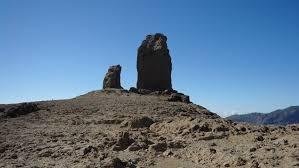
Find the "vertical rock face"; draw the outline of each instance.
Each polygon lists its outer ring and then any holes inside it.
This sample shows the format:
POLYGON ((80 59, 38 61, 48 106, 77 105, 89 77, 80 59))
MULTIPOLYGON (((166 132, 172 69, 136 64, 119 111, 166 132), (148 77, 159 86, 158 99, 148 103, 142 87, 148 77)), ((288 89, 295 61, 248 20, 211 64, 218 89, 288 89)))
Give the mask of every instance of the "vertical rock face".
POLYGON ((138 48, 137 63, 138 80, 137 81, 137 89, 160 90, 172 89, 171 79, 171 75, 172 67, 171 59, 167 45, 167 37, 162 34, 158 33, 153 35, 147 35, 146 39, 142 43, 140 47, 138 48))
POLYGON ((110 66, 107 73, 106 73, 105 77, 103 81, 103 89, 110 88, 115 88, 122 89, 120 82, 120 80, 121 66, 119 65, 112 65, 114 66, 110 66))

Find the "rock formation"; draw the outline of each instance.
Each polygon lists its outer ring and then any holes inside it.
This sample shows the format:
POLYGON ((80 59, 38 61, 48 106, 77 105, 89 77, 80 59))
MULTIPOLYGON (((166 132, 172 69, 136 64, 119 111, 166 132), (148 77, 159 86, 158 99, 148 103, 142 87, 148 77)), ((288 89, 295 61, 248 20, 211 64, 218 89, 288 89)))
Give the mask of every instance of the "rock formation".
MULTIPOLYGON (((149 35, 139 48, 138 57, 138 88, 121 89, 120 81, 121 65, 110 66, 103 82, 103 91, 93 91, 71 99, 44 101, 16 104, 0 104, 0 168, 5 167, 93 167, 112 168, 163 167, 247 167, 254 168, 277 167, 299 167, 299 124, 283 126, 262 126, 243 123, 237 123, 224 119, 201 106, 190 102, 189 97, 172 89, 171 82, 171 62, 166 43, 166 37, 161 34, 149 35)), ((293 113, 295 109, 291 107, 288 111, 293 113)))
POLYGON ((172 93, 170 96, 170 98, 168 98, 168 101, 179 102, 190 103, 190 99, 189 96, 185 95, 181 93, 172 93))
POLYGON ((122 89, 120 82, 120 80, 121 66, 119 65, 112 65, 114 66, 110 66, 107 73, 106 73, 105 77, 103 81, 103 89, 112 88, 122 89))
POLYGON ((19 103, 21 104, 12 105, 9 107, 4 108, 0 108, 0 112, 2 112, 4 117, 12 118, 19 117, 19 116, 28 114, 40 110, 40 109, 36 103, 19 103))
POLYGON ((158 33, 154 35, 147 35, 146 39, 142 43, 140 47, 138 48, 137 63, 138 80, 137 81, 137 89, 160 90, 160 91, 170 89, 172 89, 171 79, 171 75, 172 67, 171 59, 167 45, 167 37, 162 34, 158 33))

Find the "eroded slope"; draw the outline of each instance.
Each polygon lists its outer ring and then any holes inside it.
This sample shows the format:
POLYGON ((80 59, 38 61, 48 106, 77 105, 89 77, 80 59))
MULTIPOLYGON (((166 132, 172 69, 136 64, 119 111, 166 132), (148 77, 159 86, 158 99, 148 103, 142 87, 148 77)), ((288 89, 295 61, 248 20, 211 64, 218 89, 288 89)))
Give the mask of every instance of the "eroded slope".
MULTIPOLYGON (((299 129, 298 125, 283 127, 276 127, 272 126, 262 127, 238 124, 225 120, 201 106, 179 102, 168 102, 169 95, 142 95, 120 90, 111 90, 106 92, 96 91, 68 100, 35 102, 40 110, 13 118, 4 116, 0 120, 0 167, 295 167, 299 165, 298 141, 299 137, 299 129)), ((8 107, 2 104, 1 108, 8 107)))

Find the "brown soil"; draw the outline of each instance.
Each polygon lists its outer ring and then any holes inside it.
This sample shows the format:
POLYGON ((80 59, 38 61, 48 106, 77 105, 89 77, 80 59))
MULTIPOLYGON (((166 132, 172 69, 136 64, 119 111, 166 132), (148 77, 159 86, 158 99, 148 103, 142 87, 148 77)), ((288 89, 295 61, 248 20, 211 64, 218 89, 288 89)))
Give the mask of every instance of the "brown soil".
MULTIPOLYGON (((299 125, 281 126, 258 126, 236 123, 221 118, 217 115, 200 106, 191 103, 173 102, 168 101, 169 95, 143 95, 132 93, 122 90, 110 90, 106 91, 95 91, 72 99, 66 100, 35 102, 40 110, 15 117, 5 117, 4 112, 0 112, 0 167, 90 167, 167 167, 171 168, 208 167, 249 167, 253 168, 264 167, 299 167, 299 152, 298 148, 299 130, 299 125)), ((1 105, 2 110, 13 105, 1 105)))

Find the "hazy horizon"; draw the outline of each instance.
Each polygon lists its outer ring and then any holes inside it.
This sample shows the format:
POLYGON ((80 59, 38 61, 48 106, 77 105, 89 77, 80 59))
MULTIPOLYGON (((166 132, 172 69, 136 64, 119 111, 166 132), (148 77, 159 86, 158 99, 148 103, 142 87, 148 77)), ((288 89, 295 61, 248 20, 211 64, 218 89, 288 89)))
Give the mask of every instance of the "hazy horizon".
POLYGON ((95 90, 101 89, 104 76, 109 66, 117 64, 122 65, 121 80, 122 86, 127 89, 136 86, 137 74, 136 65, 137 49, 147 35, 159 32, 165 34, 168 38, 168 45, 172 59, 173 68, 172 79, 173 88, 190 96, 192 102, 201 105, 222 116, 255 112, 268 112, 293 106, 299 105, 299 65, 299 2, 294 0, 260 1, 239 1, 235 0, 221 1, 190 1, 183 3, 179 1, 130 1, 130 3, 123 1, 71 1, 3 0, 0 4, 0 55, 2 63, 0 70, 1 79, 0 88, 0 104, 45 100, 71 98, 95 90))

